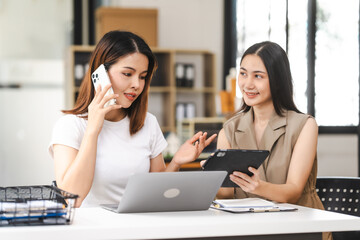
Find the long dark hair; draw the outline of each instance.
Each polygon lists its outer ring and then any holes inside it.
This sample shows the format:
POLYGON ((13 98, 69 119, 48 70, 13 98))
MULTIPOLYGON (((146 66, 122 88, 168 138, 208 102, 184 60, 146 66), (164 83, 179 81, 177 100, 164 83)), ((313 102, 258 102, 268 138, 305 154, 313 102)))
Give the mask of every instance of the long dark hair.
POLYGON ((126 109, 127 116, 130 118, 130 134, 133 135, 143 127, 146 115, 148 104, 148 91, 152 77, 157 67, 157 62, 155 57, 150 48, 142 38, 130 32, 122 31, 111 31, 104 35, 97 45, 91 56, 89 63, 89 68, 82 82, 77 100, 73 109, 69 110, 63 110, 64 113, 71 114, 86 114, 89 105, 93 99, 95 94, 95 90, 91 81, 91 73, 97 69, 102 63, 107 70, 113 64, 117 62, 119 58, 134 53, 140 53, 145 55, 148 59, 148 71, 145 80, 145 85, 143 90, 139 97, 134 101, 130 107, 126 109))
MULTIPOLYGON (((242 57, 240 64, 247 55, 255 55, 259 56, 262 60, 266 68, 269 78, 270 89, 273 103, 275 111, 278 115, 282 116, 284 110, 292 110, 296 112, 301 113, 297 108, 294 102, 293 97, 293 87, 292 78, 289 61, 286 52, 277 44, 273 42, 268 41, 264 41, 253 45, 246 50, 242 57)), ((246 112, 250 110, 250 106, 246 105, 244 100, 243 103, 239 111, 243 111, 246 112)))

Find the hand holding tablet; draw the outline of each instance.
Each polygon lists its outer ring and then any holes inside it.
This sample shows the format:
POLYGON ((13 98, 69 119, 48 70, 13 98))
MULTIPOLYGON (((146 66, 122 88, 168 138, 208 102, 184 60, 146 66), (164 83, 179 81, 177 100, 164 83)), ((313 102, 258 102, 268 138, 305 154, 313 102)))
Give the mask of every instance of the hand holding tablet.
POLYGON ((230 180, 229 175, 235 171, 239 171, 247 174, 252 177, 252 173, 247 168, 252 167, 258 169, 267 157, 269 155, 269 151, 265 150, 254 150, 232 149, 217 149, 205 162, 203 165, 203 170, 206 171, 224 170, 228 172, 228 173, 221 187, 238 187, 235 183, 230 180))

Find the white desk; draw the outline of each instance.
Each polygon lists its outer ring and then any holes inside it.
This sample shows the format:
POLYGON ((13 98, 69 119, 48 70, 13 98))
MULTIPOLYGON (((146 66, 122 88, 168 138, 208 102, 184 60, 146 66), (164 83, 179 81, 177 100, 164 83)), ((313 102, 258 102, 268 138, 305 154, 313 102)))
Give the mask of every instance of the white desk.
POLYGON ((293 234, 290 239, 321 239, 321 232, 328 231, 343 231, 360 230, 360 218, 351 216, 302 207, 298 207, 299 211, 289 212, 251 213, 233 214, 211 209, 206 211, 150 213, 125 214, 117 214, 101 208, 84 208, 76 209, 73 223, 70 225, 48 226, 14 227, 0 227, 0 239, 16 239, 57 240, 78 239, 82 240, 89 239, 165 239, 188 238, 197 238, 240 239, 289 239, 289 234, 293 234))

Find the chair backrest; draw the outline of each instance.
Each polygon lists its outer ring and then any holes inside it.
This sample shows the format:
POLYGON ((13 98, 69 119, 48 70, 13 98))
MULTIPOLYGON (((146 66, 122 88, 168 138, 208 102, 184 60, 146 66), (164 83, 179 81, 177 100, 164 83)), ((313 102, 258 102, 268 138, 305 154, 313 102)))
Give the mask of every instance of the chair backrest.
POLYGON ((316 185, 316 191, 324 206, 325 210, 347 214, 355 216, 360 216, 360 178, 342 177, 318 177, 316 185))

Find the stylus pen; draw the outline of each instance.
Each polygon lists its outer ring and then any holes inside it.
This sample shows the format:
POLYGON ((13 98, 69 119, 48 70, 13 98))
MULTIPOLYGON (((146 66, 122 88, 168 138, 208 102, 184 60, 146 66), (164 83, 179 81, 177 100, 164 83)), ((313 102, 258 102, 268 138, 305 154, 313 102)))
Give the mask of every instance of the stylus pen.
POLYGON ((250 208, 249 210, 252 212, 277 212, 281 210, 277 207, 267 207, 265 208, 250 208))

